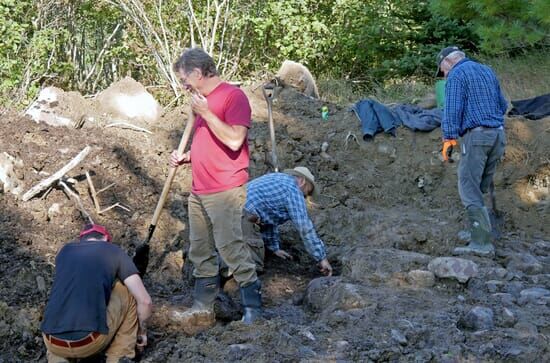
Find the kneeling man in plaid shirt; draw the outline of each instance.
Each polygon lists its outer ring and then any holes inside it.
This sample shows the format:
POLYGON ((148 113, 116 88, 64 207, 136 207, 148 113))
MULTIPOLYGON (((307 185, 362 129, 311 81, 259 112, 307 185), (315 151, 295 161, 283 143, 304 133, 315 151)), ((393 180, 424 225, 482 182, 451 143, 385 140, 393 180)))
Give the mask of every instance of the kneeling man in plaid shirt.
POLYGON ((247 199, 244 207, 243 226, 243 233, 251 248, 258 270, 263 270, 264 246, 277 256, 283 259, 292 259, 291 255, 280 248, 280 241, 278 226, 290 220, 293 222, 303 241, 306 250, 316 262, 322 274, 332 276, 332 268, 327 258, 324 244, 317 234, 314 226, 308 215, 305 199, 318 195, 319 189, 311 172, 305 167, 297 167, 293 169, 288 169, 281 173, 270 173, 250 181, 247 186, 247 199), (254 229, 259 229, 261 233, 261 239, 253 239, 254 229))

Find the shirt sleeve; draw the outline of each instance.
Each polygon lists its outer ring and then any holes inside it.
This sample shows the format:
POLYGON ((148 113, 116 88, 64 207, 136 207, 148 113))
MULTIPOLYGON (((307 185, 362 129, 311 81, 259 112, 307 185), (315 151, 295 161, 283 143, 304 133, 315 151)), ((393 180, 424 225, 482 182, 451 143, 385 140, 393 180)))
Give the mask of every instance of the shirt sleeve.
POLYGON ((503 116, 505 114, 508 108, 508 102, 503 93, 500 87, 500 85, 497 85, 498 87, 499 94, 500 98, 499 100, 503 116))
POLYGON ((245 93, 241 89, 237 89, 229 94, 226 105, 225 112, 225 122, 230 125, 237 125, 244 126, 249 128, 251 124, 251 109, 249 101, 245 93))
POLYGON ((301 237, 307 252, 318 262, 326 258, 325 246, 318 236, 316 232, 313 224, 307 213, 305 201, 302 194, 299 191, 290 193, 288 199, 288 211, 290 218, 296 227, 301 237))
POLYGON ((459 80, 455 78, 447 79, 445 97, 445 108, 442 125, 441 126, 444 139, 458 139, 461 122, 465 103, 464 90, 459 80))
POLYGON ((272 225, 268 224, 263 224, 260 229, 264 243, 265 247, 274 252, 280 250, 280 239, 278 230, 277 226, 272 225))
POLYGON ((130 257, 123 251, 119 248, 119 266, 117 274, 119 279, 123 281, 128 277, 135 274, 140 273, 130 257))

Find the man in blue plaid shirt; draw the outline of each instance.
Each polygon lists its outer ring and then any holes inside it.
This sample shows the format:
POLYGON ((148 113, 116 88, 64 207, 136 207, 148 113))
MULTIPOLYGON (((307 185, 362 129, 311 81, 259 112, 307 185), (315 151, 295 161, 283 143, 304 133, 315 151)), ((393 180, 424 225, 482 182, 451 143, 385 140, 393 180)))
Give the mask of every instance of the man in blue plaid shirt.
MULTIPOLYGON (((303 241, 306 250, 318 264, 321 273, 329 277, 332 273, 332 268, 326 257, 325 246, 317 234, 313 224, 308 215, 305 201, 305 197, 310 197, 318 194, 318 188, 315 183, 314 176, 306 167, 297 167, 293 169, 288 169, 281 173, 270 173, 249 182, 247 186, 247 198, 244 209, 246 221, 259 225, 264 245, 277 256, 283 259, 292 259, 292 256, 280 248, 280 239, 278 229, 279 225, 289 220, 293 222, 303 241)), ((262 251, 256 259, 258 265, 263 269, 263 248, 257 249, 253 248, 253 252, 262 251)), ((243 227, 243 232, 250 229, 243 227)))
POLYGON ((438 75, 443 75, 447 78, 445 90, 445 108, 442 122, 443 144, 442 155, 444 161, 451 161, 453 148, 458 147, 457 139, 461 136, 461 156, 458 171, 458 188, 461 199, 466 209, 470 223, 470 242, 467 246, 454 249, 455 254, 471 253, 484 256, 494 255, 494 248, 492 243, 491 222, 488 211, 484 204, 483 195, 493 188, 493 178, 497 165, 504 153, 506 141, 504 129, 504 117, 508 104, 502 93, 497 77, 491 68, 468 59, 458 47, 447 47, 438 54, 438 75))

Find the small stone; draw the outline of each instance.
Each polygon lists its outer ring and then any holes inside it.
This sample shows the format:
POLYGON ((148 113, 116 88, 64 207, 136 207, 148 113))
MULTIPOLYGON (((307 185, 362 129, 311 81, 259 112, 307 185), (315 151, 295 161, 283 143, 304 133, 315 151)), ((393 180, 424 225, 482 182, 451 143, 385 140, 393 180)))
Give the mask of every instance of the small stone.
POLYGON ((462 295, 458 295, 457 300, 461 302, 461 303, 465 302, 465 297, 462 295))
POLYGON ((505 356, 508 357, 516 357, 522 354, 523 352, 520 348, 514 347, 515 348, 511 348, 506 352, 505 356))
POLYGON ((38 291, 43 292, 47 291, 46 290, 46 285, 44 277, 39 275, 40 276, 36 276, 36 279, 38 291))
POLYGON ((505 307, 504 307, 502 312, 502 316, 503 324, 505 327, 510 327, 514 326, 517 321, 517 319, 514 313, 509 309, 505 307))
POLYGON ((428 265, 428 269, 440 278, 454 278, 463 283, 467 282, 471 278, 477 276, 478 272, 478 265, 472 261, 466 259, 453 257, 440 257, 432 260, 428 265))
POLYGON ((310 340, 315 341, 316 339, 314 335, 309 331, 307 330, 305 330, 300 333, 310 340))
POLYGON ((504 283, 502 281, 494 280, 489 280, 491 281, 487 281, 486 284, 487 290, 491 293, 501 292, 499 291, 504 287, 504 283))
POLYGON ((350 345, 348 341, 342 340, 336 342, 336 346, 337 350, 342 351, 348 349, 349 345, 350 345))
POLYGON ((464 316, 459 320, 458 325, 460 327, 469 330, 477 331, 486 330, 492 329, 494 327, 493 318, 494 315, 492 309, 479 306, 477 306, 472 309, 464 316))
POLYGON ((393 339, 401 345, 405 346, 408 342, 405 336, 400 332, 398 330, 392 329, 391 331, 391 335, 392 339, 393 339))
POLYGON ((538 304, 542 305, 547 303, 547 302, 550 297, 550 290, 538 287, 526 289, 520 292, 520 296, 518 302, 520 305, 524 305, 528 303, 538 304))
POLYGON ((524 290, 524 286, 525 287, 523 283, 519 281, 513 281, 505 285, 505 292, 507 292, 511 294, 517 298, 519 298, 520 294, 520 292, 524 290))
POLYGON ((411 270, 407 275, 407 281, 412 285, 416 287, 425 288, 429 288, 434 286, 435 282, 435 275, 431 271, 419 270, 411 270))
POLYGON ((254 349, 254 346, 251 344, 233 344, 229 346, 229 351, 228 358, 233 361, 234 360, 241 360, 251 353, 254 349))
POLYGON ((535 336, 538 334, 538 330, 536 326, 527 322, 518 322, 518 323, 514 325, 514 329, 521 333, 520 334, 523 338, 531 336, 535 336))
POLYGON ((47 215, 49 220, 53 219, 53 218, 61 213, 61 205, 58 203, 53 203, 48 210, 47 215))
POLYGON ((491 295, 494 298, 503 305, 508 306, 515 304, 516 300, 516 299, 512 294, 508 293, 496 293, 491 295))

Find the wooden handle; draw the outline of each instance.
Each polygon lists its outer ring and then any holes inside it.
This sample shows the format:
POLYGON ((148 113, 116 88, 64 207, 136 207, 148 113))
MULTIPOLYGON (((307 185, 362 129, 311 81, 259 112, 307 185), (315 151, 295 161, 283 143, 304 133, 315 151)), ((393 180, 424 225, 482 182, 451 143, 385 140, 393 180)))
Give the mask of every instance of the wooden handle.
POLYGON ((272 162, 275 172, 279 171, 278 165, 278 161, 276 149, 275 131, 274 126, 272 111, 272 100, 274 95, 272 86, 268 84, 263 87, 262 91, 267 104, 268 110, 268 120, 269 128, 271 143, 271 150, 272 162))
MULTIPOLYGON (((150 225, 156 225, 160 217, 164 204, 166 200, 174 178, 177 170, 177 168, 170 167, 169 173, 158 202, 150 225)), ((194 115, 192 110, 190 106, 188 113, 188 121, 178 147, 177 151, 179 156, 183 154, 186 148, 190 138, 193 129, 194 123, 194 115)))

